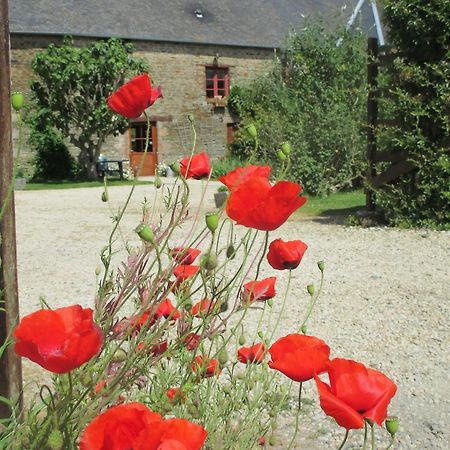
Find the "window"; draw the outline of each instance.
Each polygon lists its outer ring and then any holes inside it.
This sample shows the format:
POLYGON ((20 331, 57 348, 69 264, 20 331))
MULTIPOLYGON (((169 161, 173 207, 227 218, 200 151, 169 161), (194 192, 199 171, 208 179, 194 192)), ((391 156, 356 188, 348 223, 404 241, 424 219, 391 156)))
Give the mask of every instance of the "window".
MULTIPOLYGON (((147 122, 132 122, 129 129, 130 141, 130 150, 134 152, 144 152, 146 144, 147 122)), ((151 121, 150 133, 148 147, 148 152, 152 152, 155 150, 154 147, 156 128, 156 123, 151 121)))
POLYGON ((207 98, 213 98, 220 99, 228 96, 229 92, 229 72, 227 67, 221 67, 223 68, 209 66, 211 67, 206 67, 206 94, 207 98))

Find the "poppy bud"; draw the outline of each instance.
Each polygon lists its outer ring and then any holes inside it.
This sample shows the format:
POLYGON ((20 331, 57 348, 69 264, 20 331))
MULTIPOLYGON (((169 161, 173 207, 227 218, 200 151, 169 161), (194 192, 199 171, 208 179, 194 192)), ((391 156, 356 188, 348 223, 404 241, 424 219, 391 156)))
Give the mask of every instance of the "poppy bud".
POLYGON ((262 330, 261 330, 257 333, 259 337, 259 338, 263 340, 264 338, 264 334, 262 330))
POLYGON ((254 140, 257 136, 257 130, 254 124, 250 124, 245 127, 245 130, 249 137, 253 138, 254 140))
POLYGON ((271 446, 275 446, 277 442, 276 436, 275 435, 271 435, 269 438, 269 445, 271 446))
POLYGON ((217 213, 213 212, 209 213, 207 213, 205 217, 206 224, 209 230, 213 233, 215 232, 215 231, 218 227, 218 217, 217 213))
POLYGON ((109 196, 107 192, 108 191, 103 191, 101 198, 101 199, 103 202, 107 202, 109 200, 109 196))
POLYGON ((113 355, 111 359, 112 362, 117 363, 126 361, 127 357, 127 354, 123 349, 119 348, 113 355))
POLYGON ((194 121, 194 117, 193 113, 188 113, 187 116, 188 121, 191 123, 195 122, 194 121))
POLYGON ((278 424, 276 420, 274 420, 271 422, 271 426, 272 430, 276 430, 278 428, 278 424))
POLYGON ((283 150, 279 150, 277 153, 277 156, 280 161, 282 161, 286 160, 287 156, 281 151, 283 150))
POLYGON ((211 271, 215 269, 218 265, 218 261, 217 257, 215 253, 208 253, 210 254, 204 256, 202 259, 202 265, 207 271, 211 271))
POLYGON ((190 415, 194 418, 198 419, 200 416, 200 414, 198 408, 194 405, 192 404, 188 406, 188 411, 190 415))
POLYGON ((220 304, 220 312, 224 312, 228 310, 228 302, 226 301, 222 301, 220 304))
POLYGON ((162 186, 162 182, 159 176, 156 176, 154 182, 154 186, 158 189, 162 186))
POLYGON ((276 417, 276 411, 274 409, 270 409, 269 412, 269 417, 276 417))
POLYGON ((169 166, 176 175, 179 175, 181 173, 180 170, 180 165, 178 161, 176 161, 169 166))
POLYGON ((92 379, 90 374, 85 373, 85 374, 82 375, 80 379, 81 383, 84 387, 88 387, 91 386, 92 382, 92 379))
POLYGON ((325 264, 324 266, 324 261, 319 261, 317 264, 320 271, 323 272, 324 270, 325 264))
POLYGON ((231 395, 232 391, 231 387, 229 386, 231 385, 224 385, 223 388, 223 392, 228 395, 231 395))
POLYGON ((154 234, 152 229, 147 225, 143 223, 142 222, 135 230, 141 239, 147 242, 154 242, 154 234))
POLYGON ((230 244, 227 249, 226 251, 226 255, 228 259, 234 259, 236 251, 233 245, 234 244, 230 244))
POLYGON ((399 421, 398 417, 394 416, 389 416, 391 417, 387 417, 385 421, 385 425, 387 430, 390 434, 392 436, 394 436, 397 432, 399 428, 399 421))
POLYGON ((307 285, 307 291, 311 296, 314 295, 315 289, 315 288, 314 284, 311 284, 307 285))
POLYGON ((95 269, 95 275, 98 276, 99 276, 101 272, 101 269, 98 265, 95 269))
POLYGON ((244 336, 242 334, 239 338, 239 345, 241 345, 241 346, 245 344, 246 340, 244 336))
POLYGON ((307 334, 307 327, 306 325, 302 325, 301 330, 301 331, 303 334, 307 334))
POLYGON ((253 380, 249 378, 247 378, 245 383, 247 388, 250 390, 252 390, 254 388, 255 384, 253 380))
POLYGON ((47 441, 47 445, 49 449, 54 450, 62 450, 64 444, 63 437, 60 431, 56 429, 54 429, 50 434, 47 441))
POLYGON ((281 146, 281 150, 286 156, 290 155, 291 151, 292 151, 291 146, 289 142, 284 142, 281 146))
POLYGON ((23 107, 24 103, 24 96, 22 92, 13 92, 11 96, 11 104, 14 110, 17 112, 23 107))
POLYGON ((170 403, 164 403, 163 408, 162 408, 164 413, 168 414, 169 413, 172 411, 172 407, 170 403))
POLYGON ((272 298, 268 300, 267 300, 266 304, 267 303, 269 307, 272 307, 274 302, 273 303, 273 298, 272 298))
POLYGON ((223 349, 219 352, 218 356, 218 360, 220 365, 223 366, 226 364, 229 358, 228 359, 228 354, 226 350, 227 349, 223 349))

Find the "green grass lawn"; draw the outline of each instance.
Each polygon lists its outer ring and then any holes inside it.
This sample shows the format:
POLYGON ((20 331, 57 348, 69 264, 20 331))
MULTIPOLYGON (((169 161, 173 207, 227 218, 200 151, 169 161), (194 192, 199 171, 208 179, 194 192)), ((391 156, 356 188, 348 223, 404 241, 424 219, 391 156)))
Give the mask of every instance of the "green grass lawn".
MULTIPOLYGON (((59 189, 85 188, 87 187, 98 187, 103 186, 103 181, 69 181, 49 181, 40 183, 28 182, 25 186, 25 190, 36 190, 59 189)), ((107 182, 108 186, 130 186, 133 184, 133 180, 108 179, 107 182)), ((138 181, 137 184, 149 184, 149 181, 138 181)))
POLYGON ((307 203, 299 209, 299 214, 305 216, 311 216, 328 215, 330 216, 354 214, 356 211, 365 207, 365 196, 362 190, 354 190, 356 191, 335 193, 325 197, 309 197, 307 203))

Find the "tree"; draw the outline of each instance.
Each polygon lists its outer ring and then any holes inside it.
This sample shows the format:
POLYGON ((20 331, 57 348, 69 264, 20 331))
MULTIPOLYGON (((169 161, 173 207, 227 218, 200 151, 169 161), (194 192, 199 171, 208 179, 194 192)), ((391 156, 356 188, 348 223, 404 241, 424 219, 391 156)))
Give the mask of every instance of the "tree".
POLYGON ((96 42, 86 47, 75 47, 72 38, 66 37, 61 46, 53 45, 36 54, 31 67, 38 78, 30 84, 36 107, 36 113, 46 116, 53 126, 79 150, 78 161, 82 175, 90 179, 96 178, 95 164, 100 153, 101 147, 107 136, 123 133, 128 125, 127 120, 111 112, 106 103, 106 98, 123 83, 125 79, 146 70, 145 62, 132 58, 133 46, 116 39, 96 42))

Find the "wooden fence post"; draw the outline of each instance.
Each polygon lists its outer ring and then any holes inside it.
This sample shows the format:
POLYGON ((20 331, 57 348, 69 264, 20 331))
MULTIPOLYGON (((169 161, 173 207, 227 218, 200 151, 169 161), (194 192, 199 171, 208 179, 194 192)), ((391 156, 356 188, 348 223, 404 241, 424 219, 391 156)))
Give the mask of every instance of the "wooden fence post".
POLYGON ((378 113, 378 84, 377 80, 378 72, 378 42, 377 38, 368 38, 368 59, 367 74, 368 90, 367 113, 367 160, 368 164, 366 176, 366 209, 370 212, 375 210, 374 193, 370 186, 371 180, 376 176, 375 167, 375 158, 377 149, 376 132, 378 113))
MULTIPOLYGON (((11 333, 18 320, 18 295, 15 228, 14 191, 11 196, 8 195, 10 187, 13 182, 12 174, 13 168, 11 102, 10 73, 10 43, 8 5, 8 0, 0 0, 0 208, 7 202, 3 215, 0 219, 0 234, 1 238, 0 249, 0 298, 2 302, 0 312, 0 347, 11 333)), ((21 361, 10 345, 0 358, 0 395, 17 402, 18 410, 22 410, 22 376, 21 361)), ((11 413, 10 407, 0 400, 0 418, 8 417, 11 413)))

